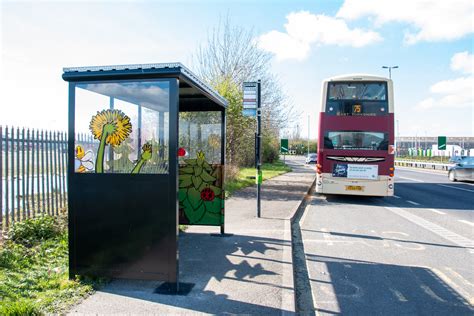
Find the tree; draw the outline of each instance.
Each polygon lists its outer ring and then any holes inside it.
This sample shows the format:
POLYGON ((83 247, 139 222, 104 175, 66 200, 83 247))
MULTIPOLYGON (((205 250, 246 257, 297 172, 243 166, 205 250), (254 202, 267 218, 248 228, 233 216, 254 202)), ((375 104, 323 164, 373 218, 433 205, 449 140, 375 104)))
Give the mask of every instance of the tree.
MULTIPOLYGON (((271 55, 259 49, 253 31, 239 26, 233 26, 227 18, 213 29, 205 43, 199 47, 194 59, 195 67, 199 76, 214 88, 230 102, 227 113, 227 156, 230 163, 249 165, 253 163, 253 154, 255 122, 241 115, 242 107, 242 94, 241 89, 243 81, 262 81, 262 127, 266 135, 263 141, 279 138, 280 130, 295 118, 286 96, 278 82, 277 78, 270 72, 271 62, 271 55)), ((268 145, 263 148, 270 148, 268 145)))

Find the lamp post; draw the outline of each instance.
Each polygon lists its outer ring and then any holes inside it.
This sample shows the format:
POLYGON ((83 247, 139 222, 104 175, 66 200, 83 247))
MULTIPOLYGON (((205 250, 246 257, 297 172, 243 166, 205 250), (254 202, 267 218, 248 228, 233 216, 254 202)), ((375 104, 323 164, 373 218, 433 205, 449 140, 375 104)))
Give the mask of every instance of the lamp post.
POLYGON ((310 148, 309 150, 310 138, 310 115, 308 115, 308 133, 307 148, 308 146, 307 151, 307 155, 309 158, 310 148))
POLYGON ((389 79, 391 79, 391 71, 392 69, 396 69, 400 67, 398 66, 382 66, 383 69, 388 69, 389 71, 389 79))

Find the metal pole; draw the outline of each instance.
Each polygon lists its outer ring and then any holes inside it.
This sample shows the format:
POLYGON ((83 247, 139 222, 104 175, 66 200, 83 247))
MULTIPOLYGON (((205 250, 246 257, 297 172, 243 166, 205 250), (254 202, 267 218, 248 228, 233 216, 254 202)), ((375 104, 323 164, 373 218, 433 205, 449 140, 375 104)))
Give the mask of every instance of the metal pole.
POLYGON ((307 155, 309 158, 310 148, 309 150, 310 136, 310 115, 308 115, 308 133, 307 148, 307 155))
POLYGON ((260 218, 261 216, 261 184, 262 180, 261 161, 261 80, 258 80, 257 87, 257 97, 258 95, 257 102, 257 149, 256 155, 257 169, 257 207, 257 217, 260 218))

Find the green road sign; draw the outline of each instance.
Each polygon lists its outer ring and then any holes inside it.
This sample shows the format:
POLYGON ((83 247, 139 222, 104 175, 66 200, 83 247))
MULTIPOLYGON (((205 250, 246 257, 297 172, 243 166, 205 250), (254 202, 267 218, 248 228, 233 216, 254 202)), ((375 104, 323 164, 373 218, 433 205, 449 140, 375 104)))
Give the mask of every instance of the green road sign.
POLYGON ((288 143, 288 139, 281 139, 281 143, 280 150, 281 153, 288 153, 289 149, 288 143))
POLYGON ((446 150, 446 136, 438 136, 438 150, 446 150))

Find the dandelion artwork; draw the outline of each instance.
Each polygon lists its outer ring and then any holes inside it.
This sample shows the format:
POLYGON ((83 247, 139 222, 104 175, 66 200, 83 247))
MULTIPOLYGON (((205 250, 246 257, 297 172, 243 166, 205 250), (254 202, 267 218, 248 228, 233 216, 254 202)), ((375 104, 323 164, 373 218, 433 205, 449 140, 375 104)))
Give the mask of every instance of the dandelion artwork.
POLYGON ((199 150, 196 159, 184 159, 185 165, 180 166, 179 171, 179 197, 180 209, 182 209, 187 220, 188 224, 215 225, 220 225, 222 221, 223 198, 222 194, 223 192, 222 188, 216 185, 220 176, 218 168, 210 165, 206 160, 203 152, 199 150))
POLYGON ((121 111, 116 109, 106 109, 108 110, 103 110, 92 117, 89 127, 95 139, 99 140, 100 144, 97 153, 95 168, 96 173, 103 173, 104 157, 105 149, 106 145, 117 146, 121 144, 130 134, 132 130, 132 125, 130 121, 130 118, 121 111))
POLYGON ((75 149, 75 171, 79 173, 86 173, 84 172, 90 171, 94 169, 93 156, 93 154, 91 150, 85 151, 83 147, 81 145, 77 145, 75 149))
MULTIPOLYGON (((100 141, 96 156, 95 171, 97 173, 104 173, 104 158, 107 145, 117 148, 128 139, 132 131, 132 125, 128 116, 120 110, 114 109, 108 109, 98 112, 93 116, 90 122, 89 128, 94 138, 100 141)), ((142 153, 131 171, 132 174, 138 174, 144 166, 152 157, 152 146, 149 141, 142 146, 142 153)), ((80 145, 76 147, 76 158, 83 164, 78 167, 77 172, 85 172, 86 168, 91 168, 92 156, 87 156, 87 162, 85 159, 86 155, 82 154, 83 150, 80 145)))
POLYGON ((138 174, 147 161, 149 161, 152 157, 152 145, 149 143, 147 143, 142 146, 142 153, 139 160, 137 162, 131 173, 134 174, 138 174))

